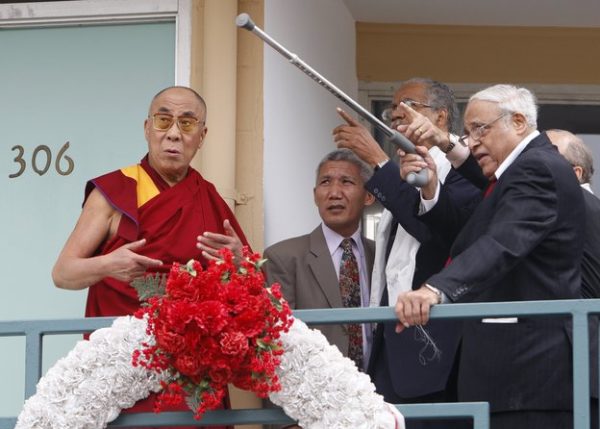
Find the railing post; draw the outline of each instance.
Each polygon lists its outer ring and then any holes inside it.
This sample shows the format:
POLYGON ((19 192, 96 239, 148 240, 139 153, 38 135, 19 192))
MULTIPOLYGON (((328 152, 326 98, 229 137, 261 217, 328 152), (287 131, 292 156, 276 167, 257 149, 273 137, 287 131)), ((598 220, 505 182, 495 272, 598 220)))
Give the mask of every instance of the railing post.
POLYGON ((30 330, 25 337, 25 400, 35 393, 35 387, 38 381, 42 376, 42 333, 37 330, 30 330))
POLYGON ((580 309, 574 309, 573 313, 573 401, 574 429, 586 429, 590 427, 590 378, 589 345, 588 312, 580 309))
POLYGON ((41 378, 42 372, 42 333, 38 330, 29 330, 26 334, 25 366, 25 400, 34 394, 35 394, 37 382, 41 378))

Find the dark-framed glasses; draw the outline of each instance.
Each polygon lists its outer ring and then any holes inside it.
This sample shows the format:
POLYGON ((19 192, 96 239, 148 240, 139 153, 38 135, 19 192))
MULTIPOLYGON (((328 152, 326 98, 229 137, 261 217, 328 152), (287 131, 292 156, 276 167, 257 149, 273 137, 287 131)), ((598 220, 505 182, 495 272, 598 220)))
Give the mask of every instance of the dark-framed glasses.
POLYGON ((170 129, 176 121, 178 127, 181 132, 186 133, 192 133, 197 130, 199 124, 204 122, 197 119, 193 117, 185 116, 179 117, 175 117, 171 115, 163 113, 157 113, 152 115, 152 119, 153 129, 161 131, 166 131, 170 129))
MULTIPOLYGON (((381 117, 385 122, 390 123, 393 121, 393 113, 397 108, 397 104, 393 103, 388 106, 382 113, 381 117)), ((420 108, 432 108, 432 106, 428 104, 420 102, 410 99, 404 99, 399 101, 416 110, 420 108)))
POLYGON ((509 112, 505 112, 493 120, 483 125, 477 126, 472 129, 469 134, 465 134, 459 138, 459 142, 464 145, 468 145, 469 140, 473 141, 477 141, 482 137, 492 128, 493 124, 500 120, 502 118, 510 114, 509 112))

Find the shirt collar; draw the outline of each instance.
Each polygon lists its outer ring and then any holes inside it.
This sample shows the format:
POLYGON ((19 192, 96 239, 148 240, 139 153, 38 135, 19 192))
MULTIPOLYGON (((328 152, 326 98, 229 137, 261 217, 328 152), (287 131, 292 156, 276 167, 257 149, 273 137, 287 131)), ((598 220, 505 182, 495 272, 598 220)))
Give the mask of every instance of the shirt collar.
POLYGON ((535 130, 528 135, 511 151, 507 157, 499 166, 493 175, 498 179, 502 175, 533 139, 540 135, 539 131, 535 130))
POLYGON ((594 194, 594 193, 591 187, 590 183, 584 183, 580 185, 581 187, 592 194, 594 194))
MULTIPOLYGON (((322 224, 322 228, 328 248, 330 254, 332 255, 339 247, 341 243, 345 237, 342 236, 333 230, 323 223, 322 224)), ((361 238, 361 227, 360 224, 358 228, 349 238, 353 238, 355 246, 358 248, 359 254, 363 255, 363 246, 361 238)))

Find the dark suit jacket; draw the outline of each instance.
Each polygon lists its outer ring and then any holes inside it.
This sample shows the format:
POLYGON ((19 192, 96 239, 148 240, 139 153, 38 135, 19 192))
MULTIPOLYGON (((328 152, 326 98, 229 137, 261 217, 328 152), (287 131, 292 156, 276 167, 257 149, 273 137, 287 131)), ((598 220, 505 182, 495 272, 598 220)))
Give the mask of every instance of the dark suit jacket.
MULTIPOLYGON (((533 140, 502 175, 492 193, 471 212, 455 208, 442 188, 436 207, 421 218, 431 224, 460 232, 451 250, 452 263, 441 272, 431 277, 427 282, 443 291, 452 301, 461 302, 477 301, 481 302, 568 299, 580 297, 580 263, 582 254, 584 207, 582 194, 572 169, 543 133, 533 140)), ((520 318, 517 324, 483 323, 479 320, 465 321, 459 376, 459 401, 490 401, 492 411, 562 409, 572 409, 572 379, 570 321, 565 318, 520 318)))
POLYGON ((584 198, 586 221, 584 248, 581 268, 582 270, 582 293, 584 298, 600 298, 600 200, 594 195, 586 190, 582 190, 584 198))
MULTIPOLYGON (((376 381, 390 379, 395 395, 401 398, 413 398, 444 390, 453 364, 456 351, 460 338, 461 321, 437 320, 429 323, 426 329, 441 352, 441 358, 425 361, 421 358, 431 358, 432 349, 424 349, 424 342, 412 327, 399 334, 395 334, 395 322, 380 325, 375 334, 368 373, 374 378, 379 392, 390 401, 394 397, 385 391, 389 388, 376 381), (380 359, 379 353, 387 353, 386 359, 380 359), (378 367, 382 361, 388 361, 386 367, 378 367), (377 376, 375 371, 383 371, 385 375, 377 376)), ((420 194, 414 187, 401 180, 398 165, 390 160, 382 168, 377 171, 365 186, 393 215, 395 221, 421 243, 416 256, 416 267, 412 285, 413 289, 417 288, 428 278, 442 269, 448 257, 450 248, 452 243, 423 223, 415 213, 420 203, 420 194)), ((453 201, 459 206, 467 205, 474 199, 478 201, 482 192, 454 171, 450 170, 443 187, 453 201)), ((388 305, 385 292, 383 305, 388 305)), ((378 248, 377 252, 387 250, 378 248)))
MULTIPOLYGON (((582 294, 584 298, 600 298, 600 200, 593 194, 586 190, 582 190, 584 199, 585 211, 585 235, 582 260, 581 265, 582 289, 582 294)), ((456 170, 462 175, 479 188, 483 189, 488 185, 488 180, 481 172, 475 159, 471 156, 456 170)))
MULTIPOLYGON (((268 259, 264 266, 266 277, 269 284, 277 282, 282 286, 282 293, 292 309, 337 308, 343 308, 337 275, 320 225, 309 234, 285 240, 272 245, 265 250, 264 257, 268 259)), ((348 337, 342 325, 313 325, 310 327, 318 329, 323 333, 331 344, 336 345, 346 357, 348 350, 348 337)), ((367 279, 372 269, 374 256, 374 241, 363 238, 367 268, 367 279)))

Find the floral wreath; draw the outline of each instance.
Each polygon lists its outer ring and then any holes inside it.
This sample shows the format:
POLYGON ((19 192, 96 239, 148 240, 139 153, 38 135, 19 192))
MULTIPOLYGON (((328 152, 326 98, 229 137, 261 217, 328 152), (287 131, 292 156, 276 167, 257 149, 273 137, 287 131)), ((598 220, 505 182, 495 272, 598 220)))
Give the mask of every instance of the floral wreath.
POLYGON ((145 304, 136 315, 117 318, 110 327, 93 331, 88 341, 79 341, 71 352, 56 363, 38 382, 36 393, 26 401, 14 429, 103 429, 124 410, 154 392, 159 392, 154 409, 158 412, 168 405, 185 401, 199 419, 206 410, 220 406, 228 382, 268 398, 305 429, 404 429, 404 419, 394 406, 384 402, 367 375, 362 372, 318 331, 310 329, 301 321, 293 318, 277 284, 267 288, 260 267, 263 262, 258 255, 245 252, 243 262, 237 267, 230 252, 224 251, 220 262, 211 262, 205 271, 195 260, 182 267, 175 263, 166 280, 154 275, 134 284, 145 304))

